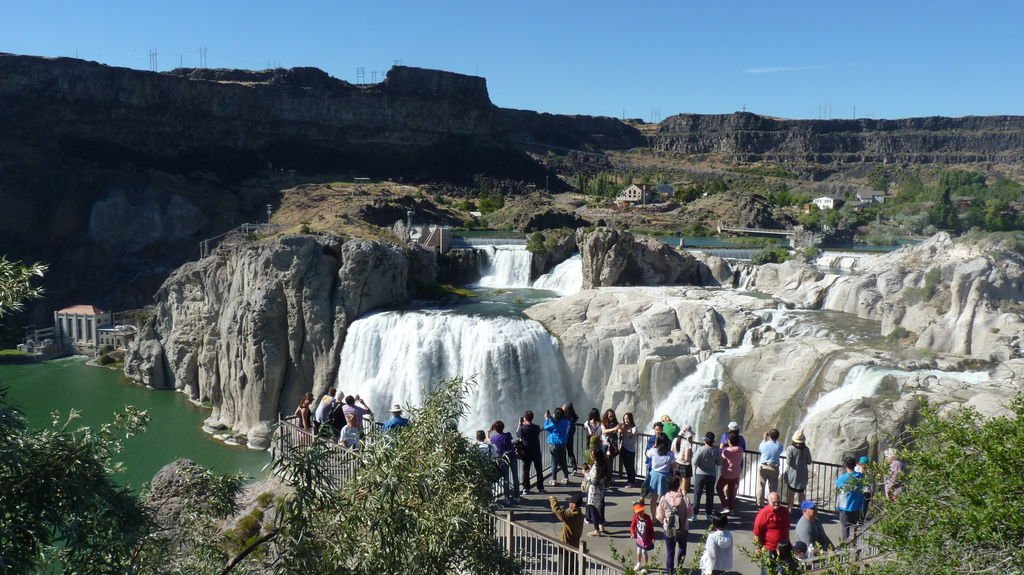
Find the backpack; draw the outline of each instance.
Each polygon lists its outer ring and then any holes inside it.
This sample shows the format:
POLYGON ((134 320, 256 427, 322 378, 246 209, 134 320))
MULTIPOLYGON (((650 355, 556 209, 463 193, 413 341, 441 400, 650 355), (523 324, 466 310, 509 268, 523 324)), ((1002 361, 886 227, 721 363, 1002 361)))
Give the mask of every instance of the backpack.
POLYGON ((512 449, 516 457, 521 460, 526 460, 527 456, 525 443, 520 439, 515 439, 512 444, 512 449))
POLYGON ((671 506, 670 511, 667 515, 664 527, 666 537, 677 541, 684 540, 687 536, 687 532, 680 513, 685 511, 689 503, 685 496, 679 506, 671 506))

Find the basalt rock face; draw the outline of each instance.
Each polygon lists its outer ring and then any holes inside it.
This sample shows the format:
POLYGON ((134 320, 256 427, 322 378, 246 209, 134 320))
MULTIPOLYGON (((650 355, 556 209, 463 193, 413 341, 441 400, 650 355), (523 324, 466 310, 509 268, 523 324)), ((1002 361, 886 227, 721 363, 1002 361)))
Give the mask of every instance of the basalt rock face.
POLYGON ((183 391, 194 401, 211 403, 213 411, 206 425, 216 428, 230 428, 237 434, 247 436, 250 447, 266 448, 269 441, 269 425, 281 413, 290 414, 304 392, 322 393, 336 381, 340 351, 349 323, 374 307, 405 303, 412 258, 401 250, 380 243, 355 240, 340 244, 336 238, 292 235, 275 240, 220 247, 210 257, 186 264, 169 277, 157 295, 156 314, 140 339, 132 344, 126 359, 126 374, 136 382, 183 391))
POLYGON ((880 256, 857 259, 851 275, 835 275, 796 261, 761 266, 753 270, 746 287, 763 291, 799 307, 840 311, 880 321, 883 335, 900 328, 916 339, 916 345, 938 353, 949 353, 999 361, 1021 356, 1024 351, 1024 317, 1017 303, 1024 299, 1024 256, 1017 247, 997 240, 954 239, 943 232, 918 245, 880 256))
POLYGON ((38 304, 36 323, 48 322, 49 308, 85 302, 116 310, 145 306, 169 272, 196 253, 199 242, 248 222, 263 221, 266 204, 277 204, 279 193, 320 173, 471 184, 477 176, 543 184, 547 171, 522 151, 519 139, 542 143, 560 141, 559 130, 569 130, 569 140, 594 148, 598 142, 635 142, 637 131, 613 119, 571 118, 501 110, 490 102, 484 78, 397 66, 377 85, 353 85, 311 68, 261 71, 179 69, 168 73, 145 72, 67 58, 54 59, 0 54, 0 244, 8 257, 50 263, 46 305, 38 304))
POLYGON ((1024 116, 948 117, 931 117, 890 120, 859 119, 855 120, 791 120, 771 118, 748 113, 735 113, 727 115, 705 115, 683 114, 670 117, 661 122, 650 142, 657 149, 695 155, 713 155, 732 161, 752 162, 764 160, 783 162, 791 161, 823 164, 872 162, 947 163, 999 162, 1018 163, 1024 160, 1024 116))

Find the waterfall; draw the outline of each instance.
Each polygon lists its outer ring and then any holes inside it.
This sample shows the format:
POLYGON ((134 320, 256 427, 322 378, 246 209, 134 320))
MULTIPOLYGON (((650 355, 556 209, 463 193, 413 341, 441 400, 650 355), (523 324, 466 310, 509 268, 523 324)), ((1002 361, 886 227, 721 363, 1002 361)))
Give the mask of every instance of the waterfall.
POLYGON ((509 317, 487 317, 463 315, 442 311, 408 311, 371 314, 352 323, 341 354, 338 387, 347 394, 361 394, 379 418, 386 418, 390 404, 421 405, 426 388, 439 380, 460 375, 466 378, 475 376, 477 384, 471 388, 467 400, 470 408, 459 428, 468 433, 481 429, 487 430, 495 419, 502 419, 513 430, 523 410, 532 409, 541 419, 545 409, 561 406, 567 396, 561 369, 563 363, 556 340, 536 321, 509 317))
POLYGON ((479 282, 479 286, 494 288, 517 288, 530 287, 530 279, 532 268, 532 254, 522 246, 507 245, 509 246, 484 246, 479 251, 485 256, 481 259, 480 268, 481 278, 479 282))
POLYGON ((537 289, 543 289, 555 292, 562 296, 571 295, 580 291, 582 287, 582 259, 580 254, 576 254, 556 266, 549 272, 540 277, 534 282, 533 287, 537 289))
POLYGON ((749 331, 742 344, 738 347, 715 352, 697 366, 694 372, 688 375, 675 385, 669 395, 657 405, 652 414, 656 422, 664 414, 670 415, 674 421, 682 427, 688 424, 693 426, 695 432, 699 434, 700 417, 713 389, 721 388, 723 381, 724 367, 720 362, 721 358, 749 353, 754 347, 750 340, 749 331))
POLYGON ((977 384, 989 380, 989 373, 983 371, 973 372, 946 372, 938 370, 909 371, 866 365, 857 365, 850 369, 846 375, 842 384, 837 388, 820 396, 808 409, 804 417, 804 422, 815 414, 832 410, 844 403, 851 400, 874 396, 881 385, 883 379, 890 375, 901 379, 933 377, 937 379, 947 379, 956 381, 966 384, 977 384))
POLYGON ((828 328, 814 321, 816 313, 820 316, 820 312, 793 311, 782 307, 772 310, 760 310, 755 312, 775 331, 787 338, 794 337, 825 337, 830 334, 828 328))

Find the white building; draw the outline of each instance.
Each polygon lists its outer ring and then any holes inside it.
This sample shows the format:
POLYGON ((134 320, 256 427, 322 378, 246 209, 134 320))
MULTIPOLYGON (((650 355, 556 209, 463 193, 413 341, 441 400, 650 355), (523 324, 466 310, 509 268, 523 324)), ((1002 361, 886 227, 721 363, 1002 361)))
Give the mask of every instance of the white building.
POLYGON ((821 197, 813 198, 812 203, 820 210, 831 210, 835 208, 836 199, 826 196, 819 196, 821 197))
POLYGON ((54 312, 55 335, 57 340, 78 353, 92 353, 98 348, 99 334, 99 327, 110 324, 112 320, 111 313, 90 305, 76 305, 54 312))

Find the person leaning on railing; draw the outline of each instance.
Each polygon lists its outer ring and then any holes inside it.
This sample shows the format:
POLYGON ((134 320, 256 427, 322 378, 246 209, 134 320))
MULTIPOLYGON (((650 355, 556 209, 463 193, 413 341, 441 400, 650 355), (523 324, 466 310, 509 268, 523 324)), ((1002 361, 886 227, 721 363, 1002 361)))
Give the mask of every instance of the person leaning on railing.
POLYGON ((797 504, 806 499, 805 494, 809 478, 809 466, 812 462, 811 450, 806 446, 805 437, 803 430, 797 430, 792 437, 792 444, 786 448, 784 455, 787 461, 787 468, 783 477, 786 488, 786 508, 791 509, 794 497, 799 497, 797 504))

